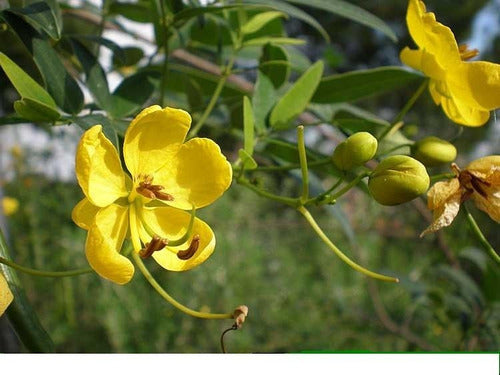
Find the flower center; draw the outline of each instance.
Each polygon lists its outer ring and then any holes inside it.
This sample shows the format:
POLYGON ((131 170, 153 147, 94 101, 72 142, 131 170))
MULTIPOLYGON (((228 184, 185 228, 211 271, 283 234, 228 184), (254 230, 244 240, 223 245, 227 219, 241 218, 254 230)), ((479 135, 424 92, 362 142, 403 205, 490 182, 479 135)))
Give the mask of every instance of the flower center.
POLYGON ((462 61, 466 61, 475 57, 479 54, 479 50, 477 49, 471 49, 473 50, 468 49, 468 48, 467 44, 462 44, 459 46, 459 50, 460 56, 462 61))
POLYGON ((466 191, 462 200, 464 201, 468 199, 473 192, 475 191, 483 197, 487 199, 487 192, 483 189, 491 186, 490 183, 476 176, 469 171, 465 170, 464 171, 460 171, 458 177, 460 184, 466 191))
POLYGON ((161 185, 152 185, 153 180, 153 176, 149 175, 141 175, 141 173, 138 177, 139 183, 137 189, 136 187, 136 192, 148 198, 152 199, 156 199, 168 201, 173 201, 174 197, 170 194, 163 191, 165 188, 161 185))

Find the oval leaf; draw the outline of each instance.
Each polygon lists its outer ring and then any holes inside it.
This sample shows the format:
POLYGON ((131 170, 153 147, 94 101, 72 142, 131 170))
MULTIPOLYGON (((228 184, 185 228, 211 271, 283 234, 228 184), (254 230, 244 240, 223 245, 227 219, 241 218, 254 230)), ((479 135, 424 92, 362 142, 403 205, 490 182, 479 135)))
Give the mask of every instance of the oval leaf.
POLYGON ((262 55, 259 61, 259 69, 270 78, 275 88, 279 88, 286 82, 287 82, 290 74, 291 68, 286 50, 280 46, 275 46, 271 44, 266 44, 262 51, 262 55))
POLYGON ((307 70, 294 84, 278 102, 272 111, 270 117, 270 126, 276 129, 286 129, 289 125, 299 114, 303 112, 311 99, 320 81, 323 71, 323 61, 318 61, 307 70))
POLYGON ((270 12, 265 12, 257 14, 250 19, 242 26, 241 31, 244 34, 250 34, 258 31, 268 23, 277 18, 283 17, 286 18, 288 17, 284 13, 277 11, 268 11, 270 12))
POLYGON ((53 108, 46 105, 38 101, 27 98, 22 98, 24 99, 19 100, 14 103, 14 108, 17 114, 22 117, 28 120, 35 122, 40 122, 47 121, 51 122, 59 119, 60 115, 58 111, 53 108))

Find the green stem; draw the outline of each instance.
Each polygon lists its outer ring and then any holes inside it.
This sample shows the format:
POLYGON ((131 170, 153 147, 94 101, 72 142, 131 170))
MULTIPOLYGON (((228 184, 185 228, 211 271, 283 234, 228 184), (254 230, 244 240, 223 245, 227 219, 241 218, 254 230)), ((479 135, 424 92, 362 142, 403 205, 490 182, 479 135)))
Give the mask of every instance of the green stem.
POLYGON ((380 280, 384 281, 395 282, 400 282, 397 278, 387 276, 373 272, 359 265, 346 256, 343 252, 334 245, 321 229, 307 209, 303 206, 296 208, 305 218, 313 229, 328 247, 343 261, 352 268, 361 273, 369 277, 380 280))
POLYGON ((480 229, 472 215, 470 213, 465 204, 464 206, 466 213, 467 219, 474 234, 481 244, 491 257, 496 263, 500 264, 500 256, 491 245, 486 238, 480 229))
POLYGON ((183 305, 177 301, 166 292, 158 283, 147 269, 139 255, 135 252, 132 252, 132 256, 137 266, 146 279, 160 296, 175 307, 186 314, 197 318, 208 319, 233 319, 233 313, 220 313, 216 314, 212 313, 204 313, 199 311, 193 310, 183 305))
POLYGON ((368 176, 371 172, 366 172, 359 175, 354 179, 346 185, 343 188, 333 195, 332 194, 332 199, 335 200, 339 198, 346 193, 352 188, 358 184, 362 179, 368 176))
POLYGON ((168 70, 168 32, 167 21, 166 16, 167 18, 167 13, 165 9, 164 1, 160 0, 160 10, 162 19, 161 22, 163 30, 163 38, 164 60, 162 66, 161 80, 160 85, 160 106, 164 108, 165 102, 166 78, 168 70))
MULTIPOLYGON (((293 165, 273 166, 260 166, 255 169, 251 170, 254 171, 285 171, 302 168, 300 164, 291 164, 293 165)), ((308 163, 308 167, 326 165, 331 163, 331 159, 329 158, 325 158, 319 160, 313 161, 309 161, 308 163)))
POLYGON ((431 176, 430 175, 430 179, 431 183, 441 180, 445 179, 449 179, 457 177, 455 173, 441 173, 443 174, 439 174, 431 176))
POLYGON ((192 138, 196 136, 201 128, 202 127, 214 108, 228 78, 231 73, 231 70, 234 64, 235 58, 235 54, 232 54, 230 58, 228 63, 224 69, 213 94, 205 110, 189 134, 189 138, 192 138))
POLYGON ((390 127, 387 128, 378 139, 379 142, 383 140, 398 124, 403 118, 406 114, 413 106, 417 100, 424 91, 428 85, 429 79, 426 78, 418 88, 411 98, 408 101, 402 109, 394 119, 390 127))
POLYGON ((248 188, 253 191, 257 194, 263 197, 288 205, 295 208, 300 205, 299 199, 295 198, 290 198, 276 195, 263 190, 252 184, 247 180, 243 178, 240 178, 236 180, 238 184, 242 185, 248 188))
MULTIPOLYGON (((10 289, 14 297, 13 301, 7 309, 6 313, 16 333, 26 348, 31 352, 50 353, 55 351, 54 345, 50 337, 41 324, 33 308, 26 297, 23 287, 14 270, 4 265, 0 265, 0 270, 7 280, 10 289)), ((5 259, 10 259, 10 255, 2 232, 0 229, 0 256, 5 259)))
POLYGON ((297 144, 300 164, 302 176, 302 193, 300 198, 301 204, 307 201, 309 197, 309 188, 308 173, 306 151, 305 147, 304 132, 304 126, 301 125, 297 127, 297 137, 298 139, 297 144))
POLYGON ((66 271, 43 271, 23 266, 20 265, 10 260, 0 256, 0 263, 15 269, 24 273, 29 274, 35 276, 48 277, 52 277, 56 278, 61 277, 67 277, 76 276, 93 272, 92 268, 85 268, 66 271))

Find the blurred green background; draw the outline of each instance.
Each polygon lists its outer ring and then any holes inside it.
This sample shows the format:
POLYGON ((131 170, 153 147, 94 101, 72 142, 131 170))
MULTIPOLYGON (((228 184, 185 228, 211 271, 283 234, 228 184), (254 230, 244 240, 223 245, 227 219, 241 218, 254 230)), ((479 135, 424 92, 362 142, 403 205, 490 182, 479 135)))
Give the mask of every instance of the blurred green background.
MULTIPOLYGON (((490 260, 471 235, 462 211, 451 227, 420 240, 417 235, 430 223, 423 199, 393 208, 382 207, 360 192, 351 192, 333 208, 312 210, 315 217, 336 245, 367 268, 397 276, 402 280, 398 285, 368 280, 348 267, 331 253, 297 212, 259 197, 235 184, 213 205, 198 212, 200 217, 210 224, 217 236, 216 252, 201 266, 187 273, 165 272, 152 261, 145 262, 165 289, 181 302, 192 308, 215 312, 227 312, 242 304, 249 305, 250 313, 243 329, 226 335, 226 348, 230 352, 375 351, 499 351, 500 345, 500 268, 490 260)), ((155 352, 220 352, 219 339, 222 332, 231 325, 231 321, 205 321, 186 316, 162 300, 137 271, 130 285, 117 286, 92 274, 66 279, 48 279, 19 274, 42 323, 52 337, 58 352, 155 352)), ((61 182, 36 173, 28 160, 34 156, 40 160, 50 157, 50 150, 38 153, 25 149, 2 166, 2 175, 12 177, 3 181, 3 194, 20 200, 20 210, 8 219, 9 240, 17 263, 40 269, 62 270, 88 266, 84 254, 85 232, 71 223, 71 210, 83 195, 75 182, 61 182)), ((311 43, 305 52, 313 59, 325 58, 332 72, 399 63, 397 57, 399 50, 410 42, 404 23, 406 1, 388 1, 373 2, 353 1, 388 22, 401 38, 397 46, 365 27, 319 12, 309 12, 331 32, 334 42, 326 47, 307 26, 293 20, 286 25, 291 36, 306 35, 311 43)), ((435 1, 431 4, 443 23, 451 25, 459 39, 469 36, 472 17, 487 1, 465 1, 458 7, 454 1, 435 1)), ((431 133, 450 138, 458 129, 443 126, 443 114, 425 94, 406 119, 422 126, 418 137, 431 133)), ((363 107, 396 113, 413 93, 415 86, 362 102, 363 107)), ((494 130, 493 122, 480 129, 465 129, 459 148, 464 161, 494 130)), ((284 195, 297 195, 299 183, 292 175, 279 174, 272 177, 261 176, 267 185, 284 195)), ((9 329, 7 318, 0 319, 0 351, 21 351, 25 350, 9 329)), ((500 248, 498 225, 471 206, 472 211, 493 247, 500 248)), ((484 59, 499 62, 498 41, 484 59)), ((498 152, 498 139, 491 138, 489 146, 498 152)), ((6 113, 12 101, 4 100, 2 104, 6 113)), ((2 97, 7 98, 6 89, 2 84, 2 97)), ((225 152, 230 155, 235 151, 226 147, 225 152)))

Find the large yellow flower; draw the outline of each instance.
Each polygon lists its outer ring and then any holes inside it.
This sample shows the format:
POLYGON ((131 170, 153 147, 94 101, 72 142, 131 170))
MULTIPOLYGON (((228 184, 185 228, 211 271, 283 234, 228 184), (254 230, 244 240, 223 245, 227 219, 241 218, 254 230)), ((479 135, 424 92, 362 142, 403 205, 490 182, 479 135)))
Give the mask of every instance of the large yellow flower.
POLYGON ((467 60, 477 55, 478 50, 468 50, 466 45, 458 46, 453 33, 449 28, 436 21, 434 13, 426 11, 425 3, 418 0, 410 0, 406 19, 410 34, 419 48, 415 51, 407 47, 401 51, 400 57, 403 62, 413 68, 421 71, 430 78, 429 91, 436 105, 441 105, 446 115, 454 122, 468 126, 480 126, 486 123, 490 115, 490 111, 500 107, 500 65, 482 61, 467 62, 467 60))
POLYGON ((13 296, 10 290, 7 282, 2 273, 0 271, 0 316, 2 316, 5 311, 12 301, 13 300, 13 296))
POLYGON ((126 284, 133 276, 134 268, 130 260, 120 253, 124 239, 130 237, 135 251, 145 257, 152 255, 161 266, 171 271, 182 271, 190 269, 206 260, 215 248, 215 237, 209 226, 201 220, 193 218, 186 210, 203 207, 215 201, 230 186, 233 170, 215 142, 204 138, 195 138, 183 143, 192 121, 190 115, 183 110, 153 106, 144 110, 132 121, 125 134, 123 149, 124 161, 130 176, 122 168, 118 152, 102 131, 101 125, 95 125, 84 133, 78 146, 76 157, 76 175, 85 197, 73 210, 72 217, 75 223, 88 232, 85 248, 87 258, 92 268, 100 275, 119 284, 126 284))
POLYGON ((478 159, 470 163, 465 169, 461 170, 454 164, 451 165, 457 177, 450 180, 438 182, 428 191, 428 208, 433 211, 434 219, 432 223, 421 235, 422 236, 430 232, 434 232, 442 228, 450 225, 459 212, 460 206, 465 200, 472 199, 477 207, 488 214, 493 221, 500 222, 500 155, 493 155, 478 159))

